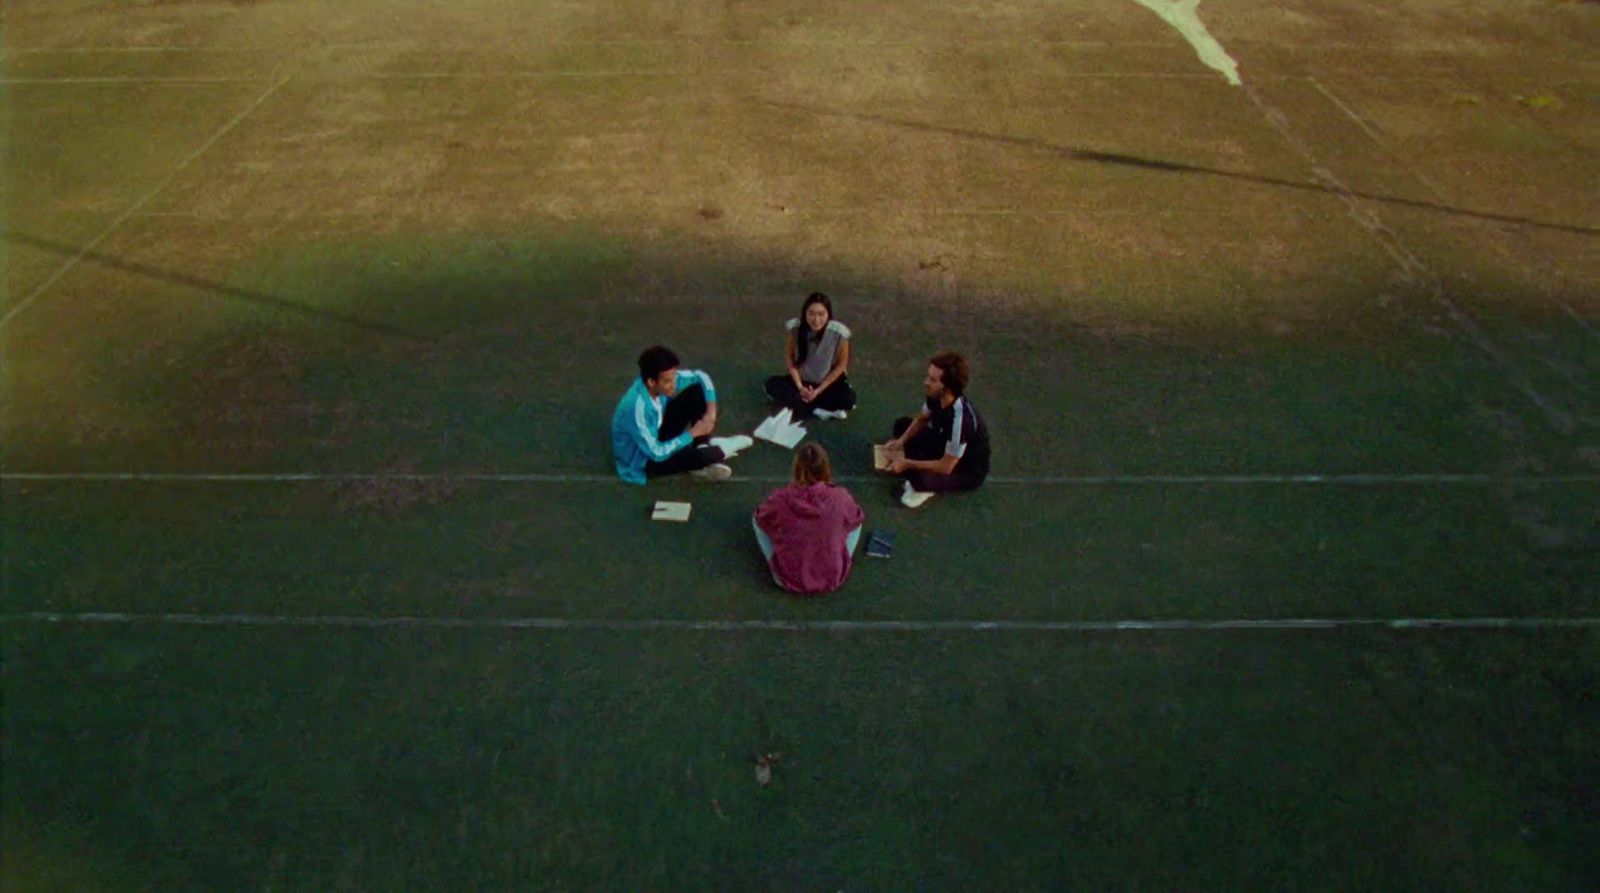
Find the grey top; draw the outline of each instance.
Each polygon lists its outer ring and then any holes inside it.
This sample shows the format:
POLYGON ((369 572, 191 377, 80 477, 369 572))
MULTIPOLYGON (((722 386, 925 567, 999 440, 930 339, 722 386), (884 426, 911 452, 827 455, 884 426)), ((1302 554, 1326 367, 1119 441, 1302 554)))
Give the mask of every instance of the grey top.
MULTIPOLYGON (((803 382, 809 384, 820 383, 831 370, 841 344, 852 336, 849 328, 836 320, 830 320, 821 333, 819 339, 813 337, 804 361, 800 366, 800 376, 803 382)), ((803 328, 799 318, 792 318, 786 322, 786 328, 800 338, 811 334, 803 328)))

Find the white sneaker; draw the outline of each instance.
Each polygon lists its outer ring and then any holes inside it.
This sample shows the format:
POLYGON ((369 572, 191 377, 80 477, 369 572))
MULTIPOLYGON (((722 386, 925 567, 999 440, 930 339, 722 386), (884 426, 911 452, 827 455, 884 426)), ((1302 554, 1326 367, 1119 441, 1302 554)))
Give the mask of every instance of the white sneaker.
POLYGON ((907 480, 900 501, 903 506, 914 509, 922 506, 935 497, 936 493, 929 491, 916 491, 907 480))
POLYGON ((839 410, 835 411, 823 409, 814 409, 813 414, 816 418, 824 420, 843 420, 848 418, 848 411, 844 410, 839 410))
POLYGON ((691 477, 701 480, 710 481, 724 481, 732 477, 732 470, 727 464, 715 463, 689 473, 691 477))
POLYGON ((728 437, 714 437, 709 440, 709 444, 722 450, 726 458, 732 458, 753 444, 753 440, 750 436, 741 434, 728 437))

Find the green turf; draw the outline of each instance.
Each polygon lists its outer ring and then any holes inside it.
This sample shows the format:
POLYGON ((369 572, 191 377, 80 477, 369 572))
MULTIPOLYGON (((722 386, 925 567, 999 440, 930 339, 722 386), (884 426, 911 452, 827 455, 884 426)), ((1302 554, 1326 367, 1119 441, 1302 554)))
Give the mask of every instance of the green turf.
MULTIPOLYGON (((42 470, 357 470, 386 467, 597 472, 608 466, 604 430, 643 339, 665 341, 718 379, 729 426, 748 429, 767 411, 759 382, 778 368, 783 320, 797 312, 793 294, 763 271, 761 260, 666 254, 608 237, 579 235, 556 239, 365 240, 335 248, 301 239, 268 248, 250 266, 223 279, 140 260, 111 259, 75 273, 90 287, 81 304, 32 310, 6 335, 20 346, 50 330, 53 351, 18 354, 8 365, 12 466, 42 470), (61 416, 63 388, 88 390, 107 410, 61 416), (69 328, 66 320, 88 313, 102 321, 90 329, 69 328)), ((1002 435, 995 469, 1007 475, 1477 472, 1505 470, 1527 450, 1550 471, 1570 470, 1563 444, 1505 443, 1497 411, 1540 424, 1512 381, 1470 348, 1393 328, 1379 307, 1336 306, 1326 326, 1263 341, 1251 325, 1183 336, 1171 327, 1110 333, 1056 310, 938 307, 937 296, 835 272, 840 315, 855 327, 854 372, 864 403, 854 420, 825 435, 858 452, 917 403, 924 359, 939 349, 958 345, 976 364, 972 397, 1002 435)), ((1548 320, 1522 324, 1523 333, 1562 330, 1548 320)))
POLYGON ((617 889, 1193 888, 1579 890, 1593 874, 1595 766, 1589 740, 1597 640, 1591 635, 1030 636, 685 635, 51 628, 7 631, 6 761, 30 771, 8 774, 4 806, 7 888, 102 890, 200 888, 617 889), (757 785, 753 761, 765 752, 782 754, 770 788, 757 785))
POLYGON ((1593 609, 1594 486, 1564 496, 1548 487, 1512 494, 1495 487, 992 485, 976 494, 942 498, 914 515, 900 507, 882 481, 852 483, 871 525, 897 531, 900 545, 890 562, 861 561, 845 591, 819 604, 784 600, 763 571, 748 516, 773 483, 735 482, 712 488, 683 480, 640 489, 616 483, 464 483, 447 481, 289 484, 33 484, 8 487, 4 535, 11 550, 8 605, 14 610, 466 616, 1091 620, 1095 619, 1569 615, 1593 609), (692 500, 695 517, 686 527, 645 522, 657 498, 692 500))
POLYGON ((1204 68, 1185 39, 1138 3, 707 3, 373 0, 12 0, 0 8, 4 167, 0 174, 0 549, 0 890, 671 889, 1590 890, 1598 886, 1596 636, 1585 629, 1129 633, 505 630, 495 620, 1057 621, 1533 617, 1580 622, 1600 614, 1595 207, 1594 3, 1201 3, 1198 14, 1241 66, 1242 89, 1204 68), (641 347, 662 340, 717 377, 725 430, 749 429, 767 412, 759 382, 779 369, 783 321, 820 288, 855 331, 852 377, 863 401, 847 422, 813 426, 870 519, 900 536, 893 560, 863 561, 837 596, 796 602, 771 585, 747 522, 791 455, 764 444, 737 460, 738 481, 627 486, 612 479, 605 425, 641 347), (914 405, 929 354, 963 350, 997 447, 991 485, 908 513, 864 466, 868 445, 914 405), (78 472, 352 474, 325 481, 81 480, 78 472), (400 616, 480 627, 317 627, 310 619, 400 616), (662 496, 695 502, 688 526, 649 524, 648 505, 662 496), (756 785, 753 759, 782 752, 772 787, 756 785), (206 628, 149 620, 174 613, 235 620, 206 628), (565 481, 470 481, 477 473, 573 476, 565 481), (1376 475, 1362 483, 1271 480, 1284 475, 1376 475), (131 614, 91 627, 42 615, 131 614))

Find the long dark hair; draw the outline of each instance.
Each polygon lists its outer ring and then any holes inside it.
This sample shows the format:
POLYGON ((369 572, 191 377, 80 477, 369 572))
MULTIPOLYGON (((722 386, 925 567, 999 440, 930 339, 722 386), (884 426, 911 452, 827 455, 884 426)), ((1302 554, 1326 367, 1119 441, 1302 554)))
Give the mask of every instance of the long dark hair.
MULTIPOLYGON (((811 305, 820 304, 827 310, 829 323, 833 320, 833 309, 830 298, 822 292, 813 292, 804 300, 796 332, 797 367, 805 362, 808 353, 812 337, 804 315, 811 305)), ((826 329, 826 323, 823 332, 819 332, 816 336, 819 342, 826 329)))

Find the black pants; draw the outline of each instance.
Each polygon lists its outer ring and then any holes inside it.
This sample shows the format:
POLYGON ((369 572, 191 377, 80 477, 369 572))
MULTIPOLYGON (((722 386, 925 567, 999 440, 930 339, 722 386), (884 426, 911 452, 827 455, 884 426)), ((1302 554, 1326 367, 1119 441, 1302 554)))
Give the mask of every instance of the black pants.
POLYGON ((768 378, 765 388, 767 394, 776 403, 789 408, 800 418, 810 417, 813 409, 821 409, 834 411, 855 409, 857 396, 849 384, 847 375, 842 375, 830 386, 809 403, 801 399, 798 390, 789 375, 778 375, 768 378))
MULTIPOLYGON (((678 436, 705 416, 708 408, 703 387, 697 384, 682 390, 665 404, 657 438, 666 442, 678 436)), ((645 475, 651 478, 697 470, 722 461, 726 457, 721 449, 708 444, 708 435, 696 439, 693 443, 661 461, 647 461, 645 468, 645 475)))
MULTIPOLYGON (((975 489, 983 483, 987 474, 987 468, 977 472, 967 466, 967 460, 960 459, 951 473, 943 474, 921 470, 910 470, 905 473, 905 478, 915 490, 927 492, 951 492, 975 489)), ((944 458, 947 440, 931 428, 926 427, 916 436, 905 443, 905 458, 917 460, 935 460, 944 458)), ((893 436, 899 438, 910 426, 913 420, 909 417, 901 417, 893 424, 893 436)))

